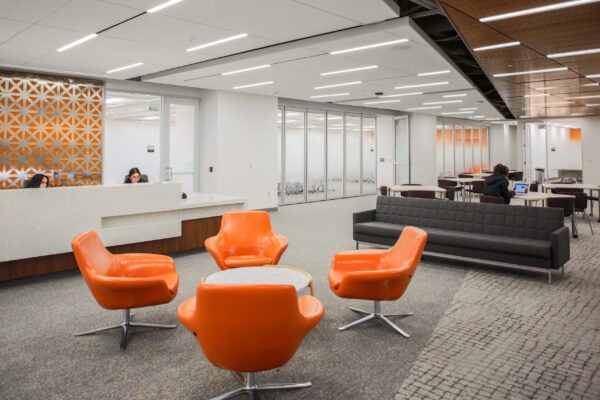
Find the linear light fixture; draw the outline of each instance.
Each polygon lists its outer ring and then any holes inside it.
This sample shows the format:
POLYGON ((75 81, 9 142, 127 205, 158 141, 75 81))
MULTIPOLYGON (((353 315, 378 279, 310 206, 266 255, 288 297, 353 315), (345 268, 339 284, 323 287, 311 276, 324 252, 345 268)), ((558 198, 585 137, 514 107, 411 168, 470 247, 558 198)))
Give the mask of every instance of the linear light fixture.
POLYGON ((106 71, 107 74, 109 74, 125 70, 137 67, 143 65, 143 63, 141 62, 137 62, 139 63, 136 63, 113 69, 106 71))
POLYGON ((475 110, 479 109, 477 108, 479 107, 468 107, 466 108, 459 108, 460 111, 475 110))
POLYGON ((261 82, 250 84, 238 86, 233 87, 234 90, 246 88, 262 86, 269 85, 274 83, 274 81, 264 81, 266 82, 261 82))
POLYGON ((503 77, 514 76, 531 74, 544 73, 556 72, 565 71, 569 69, 566 67, 559 67, 557 68, 552 68, 536 70, 522 71, 517 72, 505 73, 493 74, 493 77, 503 77))
POLYGON ((594 74, 590 75, 587 75, 584 77, 589 78, 600 78, 600 74, 594 74))
POLYGON ((408 42, 408 39, 402 39, 383 42, 352 48, 335 51, 329 53, 329 54, 334 55, 342 54, 357 51, 363 50, 391 45, 396 44, 408 42))
POLYGON ((485 115, 475 115, 477 116, 472 116, 472 118, 477 119, 481 119, 485 118, 485 115))
POLYGON ((585 104, 586 107, 595 107, 600 106, 600 104, 594 103, 588 103, 590 104, 585 104))
POLYGON ((416 75, 420 77, 427 76, 437 75, 449 73, 452 71, 448 70, 443 70, 439 71, 435 71, 423 73, 419 73, 416 75))
POLYGON ((93 33, 68 44, 57 49, 56 51, 58 52, 62 52, 73 47, 88 41, 97 37, 98 35, 95 33, 93 33))
POLYGON ((321 76, 326 76, 340 74, 353 72, 367 70, 374 69, 378 68, 378 65, 369 65, 371 66, 360 67, 348 69, 333 71, 328 72, 320 73, 321 76))
POLYGON ((596 49, 591 49, 576 51, 567 52, 550 54, 547 55, 548 58, 557 58, 574 56, 583 55, 589 54, 600 53, 600 48, 594 48, 596 49))
POLYGON ((413 88, 422 87, 436 86, 449 84, 448 80, 443 82, 439 82, 420 84, 403 86, 399 86, 393 88, 397 90, 413 88))
POLYGON ((536 94, 524 95, 523 97, 527 98, 536 97, 543 97, 548 96, 550 95, 546 93, 542 93, 540 94, 536 94))
POLYGON ((467 114, 472 114, 475 112, 473 111, 458 111, 456 112, 444 112, 440 114, 443 115, 450 115, 467 114))
POLYGON ((240 34, 225 38, 211 42, 197 46, 186 49, 186 51, 190 52, 220 44, 239 39, 244 38, 248 36, 249 35, 245 33, 241 33, 243 34, 240 34))
POLYGON ((408 108, 405 110, 409 111, 424 110, 435 109, 439 109, 443 107, 441 106, 432 106, 428 107, 420 107, 408 108))
POLYGON ((421 95, 424 93, 422 92, 412 92, 408 93, 404 93, 388 95, 382 95, 378 97, 380 98, 388 98, 401 97, 417 95, 421 95))
POLYGON ((570 104, 574 104, 574 102, 570 101, 563 101, 565 102, 560 102, 546 103, 546 106, 566 105, 570 104))
POLYGON ((401 102, 400 98, 395 100, 389 100, 371 101, 364 102, 362 103, 366 105, 371 104, 375 104, 390 103, 394 103, 401 102))
POLYGON ((465 97, 468 95, 465 93, 461 93, 463 94, 453 94, 445 95, 442 97, 447 98, 461 97, 465 97))
POLYGON ((519 41, 513 41, 511 42, 500 43, 498 44, 492 45, 475 48, 472 50, 476 52, 481 51, 493 50, 496 49, 509 47, 518 46, 521 44, 519 41))
POLYGON ((586 84, 580 85, 585 87, 590 86, 599 86, 600 84, 600 83, 590 83, 586 84))
POLYGON ((347 96, 351 94, 349 93, 336 93, 334 94, 318 95, 310 96, 310 98, 323 98, 332 97, 347 96))
POLYGON ((163 3, 156 6, 152 8, 147 10, 148 13, 153 13, 163 9, 171 6, 184 0, 170 0, 168 1, 163 3))
POLYGON ((319 90, 337 87, 349 86, 354 85, 362 84, 362 81, 351 81, 353 82, 348 82, 336 84, 321 86, 314 87, 315 90, 319 90))
POLYGON ((586 95, 586 96, 568 97, 564 98, 568 100, 577 99, 585 99, 596 98, 600 98, 600 95, 586 95))
POLYGON ((564 8, 582 5, 596 2, 600 0, 577 0, 573 1, 569 1, 537 7, 522 10, 518 11, 494 15, 492 16, 481 18, 479 22, 489 22, 504 19, 528 15, 536 13, 551 11, 564 8))
POLYGON ((271 64, 267 64, 263 65, 252 67, 237 70, 221 73, 222 76, 226 76, 245 72, 256 70, 263 69, 271 67, 271 64))
POLYGON ((442 101, 428 102, 424 102, 421 104, 426 105, 430 105, 445 104, 458 103, 462 103, 463 100, 448 100, 446 101, 442 101))

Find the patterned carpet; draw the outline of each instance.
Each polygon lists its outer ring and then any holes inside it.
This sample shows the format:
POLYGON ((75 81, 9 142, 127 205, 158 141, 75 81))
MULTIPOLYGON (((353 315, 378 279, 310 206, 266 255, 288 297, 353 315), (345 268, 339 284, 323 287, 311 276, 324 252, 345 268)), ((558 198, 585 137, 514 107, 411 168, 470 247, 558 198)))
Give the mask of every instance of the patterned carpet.
MULTIPOLYGON (((280 263, 301 267, 313 275, 316 294, 325 306, 325 317, 319 326, 308 335, 293 359, 282 368, 258 374, 258 382, 312 381, 313 387, 297 391, 265 393, 262 399, 596 399, 600 398, 599 345, 600 263, 598 259, 600 233, 594 236, 580 223, 580 239, 572 239, 572 258, 562 279, 558 273, 549 287, 545 275, 511 270, 467 267, 423 260, 403 299, 383 306, 383 311, 413 311, 416 315, 396 321, 413 336, 407 340, 374 322, 341 333, 335 328, 356 319, 348 306, 369 307, 371 303, 337 298, 327 286, 327 271, 333 253, 354 248, 351 232, 351 213, 374 207, 374 196, 282 207, 271 215, 274 229, 287 236, 291 242, 280 263)), ((115 332, 76 338, 72 333, 118 322, 122 313, 104 310, 97 305, 77 272, 0 284, 0 399, 206 399, 235 388, 238 382, 228 373, 208 363, 191 334, 177 322, 175 308, 194 293, 200 280, 218 269, 206 252, 191 252, 175 256, 181 283, 178 296, 171 304, 135 310, 135 320, 179 324, 176 330, 134 330, 126 352, 118 353, 118 336, 115 332)))

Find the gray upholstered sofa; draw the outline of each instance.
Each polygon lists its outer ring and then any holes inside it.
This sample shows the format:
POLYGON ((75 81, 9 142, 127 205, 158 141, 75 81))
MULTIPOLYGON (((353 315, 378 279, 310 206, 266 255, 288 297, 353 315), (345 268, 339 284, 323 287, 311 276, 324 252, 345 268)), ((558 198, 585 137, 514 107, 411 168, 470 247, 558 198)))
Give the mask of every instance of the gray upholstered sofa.
POLYGON ((460 261, 474 261, 478 264, 489 264, 547 272, 550 283, 552 270, 562 268, 570 257, 569 229, 564 226, 563 211, 557 208, 536 207, 460 202, 428 199, 378 196, 375 209, 354 213, 353 218, 353 237, 358 248, 360 241, 391 246, 396 242, 404 226, 410 225, 422 228, 428 232, 428 240, 423 257, 449 258, 460 261))

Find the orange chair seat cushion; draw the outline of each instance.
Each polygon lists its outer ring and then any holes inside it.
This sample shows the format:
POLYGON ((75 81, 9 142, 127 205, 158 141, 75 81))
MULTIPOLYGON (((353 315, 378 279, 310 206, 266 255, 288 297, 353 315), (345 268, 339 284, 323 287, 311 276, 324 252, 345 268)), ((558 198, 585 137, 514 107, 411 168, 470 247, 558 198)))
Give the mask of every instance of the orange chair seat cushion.
POLYGON ((259 254, 257 255, 244 255, 230 256, 225 258, 224 263, 228 268, 244 267, 251 266, 260 266, 272 263, 272 258, 264 256, 259 254))

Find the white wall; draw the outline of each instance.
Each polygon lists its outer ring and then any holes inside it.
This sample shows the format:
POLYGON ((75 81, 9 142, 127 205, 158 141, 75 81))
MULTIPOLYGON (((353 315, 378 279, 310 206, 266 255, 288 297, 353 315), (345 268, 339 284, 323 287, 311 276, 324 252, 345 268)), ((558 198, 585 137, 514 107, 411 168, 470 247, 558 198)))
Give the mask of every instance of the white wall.
POLYGON ((496 164, 501 163, 508 166, 512 169, 520 169, 522 165, 522 162, 519 157, 519 144, 517 132, 517 126, 512 125, 492 124, 489 129, 489 135, 488 140, 490 152, 490 170, 496 164))
POLYGON ((583 183, 600 184, 600 116, 581 118, 582 153, 583 165, 583 183))
POLYGON ((420 114, 412 114, 409 119, 411 147, 411 182, 426 185, 437 185, 436 158, 437 154, 436 137, 436 128, 437 120, 435 116, 420 114))
POLYGON ((276 97, 225 92, 212 92, 203 97, 201 115, 203 130, 201 143, 202 149, 199 186, 201 191, 246 197, 248 209, 265 209, 277 207, 277 133, 277 117, 278 103, 276 97), (213 172, 209 172, 210 165, 214 168, 213 172))
POLYGON ((394 183, 394 176, 395 128, 393 116, 378 115, 377 120, 377 187, 384 185, 389 186, 394 183), (384 161, 379 161, 382 157, 384 161))

